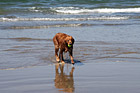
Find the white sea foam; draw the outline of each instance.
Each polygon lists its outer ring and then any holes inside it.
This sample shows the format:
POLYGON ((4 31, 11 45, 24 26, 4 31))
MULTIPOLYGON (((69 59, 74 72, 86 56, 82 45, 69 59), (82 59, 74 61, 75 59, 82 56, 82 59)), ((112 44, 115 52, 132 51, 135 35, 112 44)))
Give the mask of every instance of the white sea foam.
POLYGON ((93 9, 82 9, 75 7, 58 7, 53 9, 55 10, 55 11, 59 13, 72 14, 87 13, 120 13, 118 12, 123 13, 140 13, 140 8, 107 8, 93 9))
POLYGON ((42 12, 44 11, 37 7, 31 7, 27 9, 32 12, 42 12))
POLYGON ((130 18, 126 16, 124 17, 111 17, 107 16, 109 17, 105 16, 101 16, 103 17, 93 17, 89 18, 91 17, 87 18, 0 18, 0 21, 4 21, 2 22, 7 21, 79 21, 92 20, 123 20, 128 19, 130 18))

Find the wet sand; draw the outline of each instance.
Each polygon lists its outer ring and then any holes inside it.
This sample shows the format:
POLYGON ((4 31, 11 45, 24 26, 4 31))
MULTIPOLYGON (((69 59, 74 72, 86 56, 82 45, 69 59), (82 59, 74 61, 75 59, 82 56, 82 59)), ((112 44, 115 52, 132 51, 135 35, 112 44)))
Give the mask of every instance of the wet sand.
MULTIPOLYGON (((139 73, 140 69, 140 48, 138 29, 139 25, 133 32, 129 31, 125 34, 124 27, 120 26, 119 25, 117 29, 116 26, 107 26, 97 27, 96 28, 88 27, 70 27, 69 29, 65 28, 32 29, 26 29, 16 30, 18 29, 10 30, 12 29, 6 30, 0 30, 1 33, 0 38, 0 89, 0 93, 16 93, 14 92, 23 93, 52 93, 67 92, 84 93, 86 92, 91 93, 95 92, 96 93, 139 93, 140 91, 139 86, 140 88, 140 77, 139 73), (65 59, 66 64, 64 65, 56 63, 54 55, 54 48, 52 38, 57 32, 63 32, 72 35, 76 41, 74 45, 74 60, 76 63, 73 67, 70 63, 68 54, 65 54, 65 59), (103 29, 107 29, 104 32, 103 29), (130 36, 132 38, 126 38, 130 36), (85 30, 88 28, 88 31, 85 30), (108 31, 108 33, 105 32, 108 31)), ((132 29, 132 27, 128 26, 127 29, 132 29)))
POLYGON ((40 66, 29 68, 24 69, 8 70, 0 70, 1 77, 0 80, 0 89, 1 93, 16 93, 14 92, 23 93, 53 93, 66 92, 85 93, 83 92, 94 93, 92 92, 100 93, 104 92, 105 93, 139 93, 140 89, 140 77, 139 72, 140 70, 139 63, 132 63, 112 62, 104 62, 106 63, 99 61, 101 62, 83 63, 79 63, 73 67, 69 64, 62 65, 56 64, 51 65, 47 66, 40 66))

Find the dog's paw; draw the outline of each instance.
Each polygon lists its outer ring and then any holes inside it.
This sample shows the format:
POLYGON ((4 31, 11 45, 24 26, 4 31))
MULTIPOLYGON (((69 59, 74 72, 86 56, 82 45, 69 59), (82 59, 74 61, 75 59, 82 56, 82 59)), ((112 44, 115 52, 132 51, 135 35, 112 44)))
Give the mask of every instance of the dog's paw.
POLYGON ((70 62, 74 65, 76 63, 73 61, 70 62))
POLYGON ((60 59, 58 58, 55 59, 57 60, 55 61, 60 62, 60 59))
POLYGON ((63 64, 65 64, 65 62, 63 61, 60 62, 63 64))

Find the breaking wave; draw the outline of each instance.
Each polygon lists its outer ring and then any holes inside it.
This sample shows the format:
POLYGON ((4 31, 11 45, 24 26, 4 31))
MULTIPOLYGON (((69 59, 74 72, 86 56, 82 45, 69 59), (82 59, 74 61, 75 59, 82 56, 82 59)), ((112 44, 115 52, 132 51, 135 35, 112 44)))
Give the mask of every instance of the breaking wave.
POLYGON ((72 14, 87 13, 140 13, 140 8, 102 8, 94 9, 90 9, 82 8, 84 9, 77 7, 56 7, 58 8, 53 8, 51 9, 57 12, 57 13, 72 14))
POLYGON ((44 13, 42 12, 47 13, 57 13, 70 14, 74 14, 89 13, 140 13, 140 8, 139 7, 137 8, 95 8, 91 9, 78 7, 53 7, 47 8, 35 7, 31 7, 27 9, 32 12, 40 12, 44 13))

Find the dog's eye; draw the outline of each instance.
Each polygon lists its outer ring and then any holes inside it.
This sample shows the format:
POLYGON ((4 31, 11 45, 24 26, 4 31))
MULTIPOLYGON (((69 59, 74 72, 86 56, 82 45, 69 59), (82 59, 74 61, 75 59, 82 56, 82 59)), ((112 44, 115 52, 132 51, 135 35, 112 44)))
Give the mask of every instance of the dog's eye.
POLYGON ((68 40, 67 40, 68 42, 70 41, 68 40))

